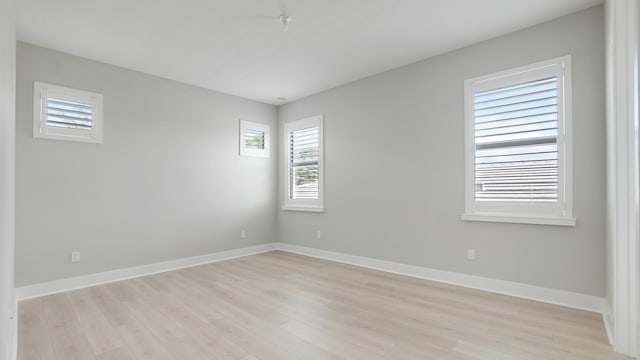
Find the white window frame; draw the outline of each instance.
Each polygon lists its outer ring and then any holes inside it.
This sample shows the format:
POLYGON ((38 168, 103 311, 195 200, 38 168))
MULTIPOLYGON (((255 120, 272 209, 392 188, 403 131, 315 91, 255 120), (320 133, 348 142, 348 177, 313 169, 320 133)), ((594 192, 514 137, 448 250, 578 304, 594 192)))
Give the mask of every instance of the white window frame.
POLYGON ((465 213, 461 216, 462 220, 553 225, 575 226, 575 218, 573 218, 572 197, 572 103, 571 55, 557 58, 466 80, 464 84, 465 92, 465 213), (557 138, 558 154, 558 203, 507 202, 476 202, 474 186, 475 180, 475 137, 474 98, 475 93, 541 79, 551 76, 558 76, 558 134, 557 138))
POLYGON ((102 143, 102 113, 103 97, 101 94, 69 88, 35 81, 34 84, 34 105, 33 134, 34 138, 38 138, 93 143, 102 143), (83 103, 92 105, 93 110, 92 119, 92 126, 91 130, 68 129, 55 127, 47 125, 47 98, 54 97, 83 103))
POLYGON ((246 120, 240 119, 240 127, 239 138, 240 154, 241 156, 264 157, 269 157, 270 153, 270 136, 269 132, 270 128, 268 124, 258 123, 246 120), (246 147, 245 138, 245 130, 253 130, 258 131, 264 133, 264 149, 255 149, 246 147))
POLYGON ((284 203, 283 210, 290 211, 324 212, 324 144, 324 133, 323 129, 324 115, 318 115, 312 117, 290 122, 284 124, 283 140, 284 158, 284 175, 283 180, 284 203), (318 183, 318 199, 291 199, 289 196, 289 182, 288 182, 290 167, 290 155, 288 150, 289 146, 289 132, 316 126, 319 128, 319 134, 318 183))

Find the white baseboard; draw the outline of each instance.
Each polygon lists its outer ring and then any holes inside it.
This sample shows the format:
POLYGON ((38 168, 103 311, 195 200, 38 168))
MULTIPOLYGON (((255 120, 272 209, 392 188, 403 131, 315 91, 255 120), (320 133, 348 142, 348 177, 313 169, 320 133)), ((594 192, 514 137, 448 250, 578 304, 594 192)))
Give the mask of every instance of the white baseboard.
POLYGON ((92 274, 58 280, 15 288, 15 296, 17 301, 83 288, 128 279, 199 265, 240 257, 271 251, 276 249, 276 243, 269 243, 260 245, 230 250, 197 256, 144 265, 92 274))
POLYGON ((606 333, 610 344, 613 345, 615 341, 614 337, 613 328, 614 330, 613 318, 613 314, 610 305, 605 301, 603 307, 602 315, 604 324, 605 326, 606 333))
POLYGON ((284 251, 373 269, 407 276, 440 282, 528 299, 599 313, 603 313, 605 306, 605 300, 599 297, 578 293, 508 281, 471 275, 416 266, 376 259, 323 250, 278 242, 277 248, 284 251))
MULTIPOLYGON (((599 297, 561 290, 496 279, 417 266, 323 250, 284 243, 270 243, 266 244, 162 262, 69 278, 31 285, 16 288, 15 295, 17 301, 133 278, 229 259, 266 252, 278 249, 289 252, 363 267, 418 278, 440 282, 497 293, 606 314, 605 300, 599 297)), ((610 326, 605 315, 605 325, 610 326)))

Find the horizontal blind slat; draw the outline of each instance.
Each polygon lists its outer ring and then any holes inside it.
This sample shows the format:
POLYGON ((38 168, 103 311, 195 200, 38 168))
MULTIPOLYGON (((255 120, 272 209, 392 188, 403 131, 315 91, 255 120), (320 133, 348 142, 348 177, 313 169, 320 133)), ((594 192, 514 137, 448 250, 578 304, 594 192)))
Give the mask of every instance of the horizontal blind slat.
POLYGON ((505 120, 534 116, 549 114, 557 114, 558 109, 556 105, 551 105, 520 110, 510 111, 497 114, 493 114, 482 116, 476 116, 476 123, 488 122, 490 121, 505 120))
POLYGON ((66 122, 61 122, 53 121, 49 120, 48 122, 47 120, 47 126, 50 126, 64 128, 77 129, 86 130, 90 130, 93 128, 90 126, 79 124, 74 124, 66 122))
POLYGON ((514 99, 539 95, 552 91, 557 91, 557 83, 553 82, 553 83, 540 84, 538 85, 525 87, 500 93, 496 93, 487 95, 476 95, 474 105, 475 107, 490 106, 489 103, 504 101, 514 101, 514 99))
POLYGON ((93 106, 89 104, 84 104, 79 102, 49 97, 48 96, 47 101, 48 106, 56 108, 64 108, 89 113, 93 112, 93 106))
POLYGON ((557 95, 540 99, 539 99, 514 103, 509 103, 502 105, 481 109, 476 109, 475 114, 477 117, 495 115, 525 110, 538 109, 548 107, 556 104, 557 95))
POLYGON ((484 123, 477 123, 475 127, 476 130, 483 130, 502 127, 509 126, 520 125, 539 122, 553 121, 557 121, 557 113, 552 113, 522 117, 483 122, 484 123))

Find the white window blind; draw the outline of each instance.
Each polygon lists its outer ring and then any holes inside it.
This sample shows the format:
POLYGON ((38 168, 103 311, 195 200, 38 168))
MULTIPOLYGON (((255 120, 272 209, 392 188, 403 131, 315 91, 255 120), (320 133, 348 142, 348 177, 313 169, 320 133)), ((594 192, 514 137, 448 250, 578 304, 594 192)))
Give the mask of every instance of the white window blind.
POLYGON ((93 126, 93 112, 94 110, 92 105, 74 101, 61 99, 53 97, 48 97, 46 105, 47 109, 47 117, 46 124, 49 126, 71 129, 87 130, 91 130, 93 126))
POLYGON ((100 94, 38 82, 34 82, 34 110, 33 133, 35 138, 98 143, 102 143, 102 106, 103 98, 100 94))
POLYGON ((290 199, 319 199, 319 126, 314 126, 289 132, 289 157, 290 161, 289 182, 289 195, 290 199))
POLYGON ((572 218, 571 96, 571 56, 567 56, 471 79, 465 80, 465 126, 466 134, 465 209, 464 220, 498 221, 561 225, 574 225, 576 220, 572 218))
POLYGON ((285 123, 284 130, 285 168, 284 210, 304 211, 323 212, 323 137, 323 115, 320 115, 301 120, 285 123))
POLYGON ((475 155, 475 197, 477 201, 513 201, 558 202, 558 147, 557 143, 558 127, 558 77, 551 77, 488 91, 474 93, 475 155))

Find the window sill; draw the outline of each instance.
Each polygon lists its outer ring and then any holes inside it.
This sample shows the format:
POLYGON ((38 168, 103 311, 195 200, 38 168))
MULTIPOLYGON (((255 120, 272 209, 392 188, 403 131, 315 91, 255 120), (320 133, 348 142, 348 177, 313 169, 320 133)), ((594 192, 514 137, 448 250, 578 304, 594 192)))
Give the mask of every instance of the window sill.
POLYGON ((462 214, 460 218, 464 221, 496 222, 505 223, 534 224, 546 225, 565 226, 576 226, 576 218, 555 217, 551 218, 543 217, 533 217, 517 216, 499 215, 477 214, 462 214))
MULTIPOLYGON (((52 133, 46 134, 34 133, 34 138, 38 139, 55 140, 59 141, 76 142, 90 143, 97 144, 102 144, 102 139, 97 137, 93 137, 77 135, 68 135, 50 134, 52 133)), ((79 131, 84 131, 83 129, 79 131)))
POLYGON ((325 209, 324 208, 310 207, 306 207, 298 206, 300 207, 292 206, 284 206, 281 210, 288 211, 292 211, 311 212, 324 213, 325 209))

